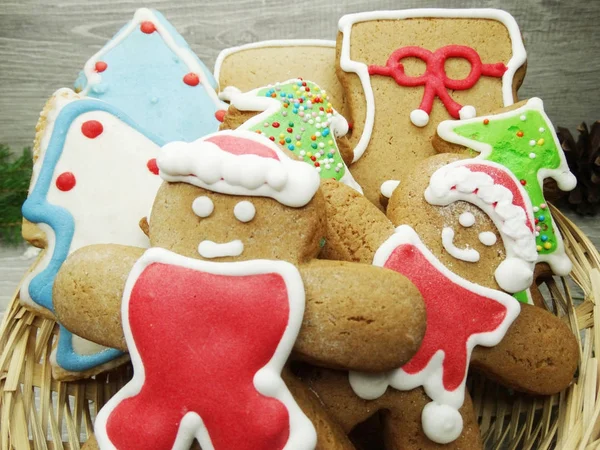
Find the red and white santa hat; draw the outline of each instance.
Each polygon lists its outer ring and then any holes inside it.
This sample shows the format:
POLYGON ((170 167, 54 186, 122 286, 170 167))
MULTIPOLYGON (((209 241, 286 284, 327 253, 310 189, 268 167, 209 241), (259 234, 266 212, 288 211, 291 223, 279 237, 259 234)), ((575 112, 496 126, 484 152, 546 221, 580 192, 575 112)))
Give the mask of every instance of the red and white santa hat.
POLYGON ((165 180, 171 182, 185 182, 221 194, 269 197, 289 207, 301 207, 310 202, 320 185, 320 178, 317 172, 309 165, 302 161, 294 160, 267 138, 257 133, 245 130, 226 130, 209 135, 190 143, 182 142, 173 142, 163 146, 157 161, 160 176, 165 180))

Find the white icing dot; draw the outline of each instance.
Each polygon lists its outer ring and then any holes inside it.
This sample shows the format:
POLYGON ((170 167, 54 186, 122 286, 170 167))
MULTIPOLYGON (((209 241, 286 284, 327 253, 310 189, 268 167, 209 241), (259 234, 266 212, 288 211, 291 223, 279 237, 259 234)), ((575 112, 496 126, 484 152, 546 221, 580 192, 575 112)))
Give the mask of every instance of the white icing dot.
POLYGON ((318 173, 322 172, 321 171, 321 167, 316 167, 317 174, 318 173))
POLYGON ((192 209, 195 214, 200 217, 204 218, 210 216, 214 210, 214 205, 212 201, 208 196, 202 196, 195 199, 192 204, 192 209))
POLYGON ((539 207, 535 206, 534 205, 533 210, 534 212, 538 212, 539 211, 539 207))
POLYGON ((410 119, 413 124, 418 127, 422 127, 426 126, 429 121, 429 114, 426 112, 420 109, 414 109, 410 114, 410 119))
POLYGON ((236 219, 240 221, 245 223, 250 221, 254 218, 256 211, 254 205, 249 201, 241 201, 235 205, 233 212, 236 219))
POLYGON ((541 133, 545 132, 545 128, 544 127, 540 127, 538 131, 541 133))
POLYGON ((536 145, 536 141, 534 140, 530 140, 529 143, 530 146, 534 146, 536 145))
POLYGON ((459 116, 462 120, 474 118, 476 115, 476 110, 473 106, 469 105, 464 105, 459 111, 459 116))
POLYGON ((463 426, 463 420, 458 410, 448 405, 441 404, 434 402, 429 402, 423 409, 421 418, 423 431, 428 438, 434 442, 441 444, 447 444, 457 439, 462 432, 463 426))
POLYGON ((470 227, 475 224, 475 219, 474 215, 470 212, 466 211, 459 216, 459 223, 464 227, 470 227))
POLYGON ((536 154, 532 152, 532 153, 529 154, 529 156, 531 159, 535 159, 536 158, 536 154))
POLYGON ((383 182, 380 188, 380 191, 383 196, 390 199, 394 191, 398 186, 401 182, 397 180, 388 180, 384 182, 383 182))
POLYGON ((488 231, 484 231, 486 232, 481 232, 479 235, 479 240, 483 245, 490 246, 494 245, 496 243, 497 239, 496 235, 492 232, 488 231))
POLYGON ((520 118, 521 121, 525 121, 526 120, 526 116, 525 115, 521 115, 520 118))

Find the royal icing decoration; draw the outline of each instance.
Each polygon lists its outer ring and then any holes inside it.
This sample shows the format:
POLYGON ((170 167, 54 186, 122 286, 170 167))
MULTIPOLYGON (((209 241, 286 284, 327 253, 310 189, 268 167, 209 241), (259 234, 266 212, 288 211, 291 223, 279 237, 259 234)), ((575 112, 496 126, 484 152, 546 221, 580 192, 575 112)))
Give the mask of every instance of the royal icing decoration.
POLYGON ((235 205, 233 212, 236 219, 241 222, 246 223, 252 220, 256 214, 256 210, 254 206, 251 202, 247 201, 241 201, 235 205))
POLYGON ((555 273, 564 276, 571 271, 571 262, 565 253, 562 239, 552 218, 543 195, 543 183, 545 178, 554 178, 561 190, 572 190, 576 184, 576 179, 570 171, 560 144, 552 125, 544 111, 542 100, 533 97, 523 107, 500 114, 461 121, 443 121, 438 127, 438 134, 444 140, 468 147, 481 153, 474 161, 489 160, 506 167, 519 181, 533 207, 538 260, 549 264, 555 273))
POLYGON ((442 231, 442 240, 443 248, 452 256, 457 259, 467 262, 478 262, 480 258, 480 254, 477 250, 470 248, 459 248, 455 246, 454 242, 455 231, 450 227, 444 227, 442 231))
POLYGON ((345 183, 362 193, 361 188, 352 177, 341 156, 335 139, 348 133, 348 123, 333 107, 326 91, 313 82, 300 79, 293 79, 284 82, 242 93, 230 87, 226 89, 220 94, 221 98, 229 101, 236 108, 243 111, 263 111, 241 125, 238 129, 247 129, 263 135, 287 150, 291 151, 313 167, 322 178, 332 178, 345 183))
POLYGON ((389 386, 402 390, 411 390, 421 385, 432 400, 422 411, 423 430, 432 441, 442 444, 452 442, 462 433, 462 418, 458 410, 464 402, 465 384, 472 349, 478 345, 493 346, 499 343, 520 311, 519 303, 503 292, 483 287, 463 279, 447 269, 423 244, 414 230, 404 224, 376 251, 373 264, 402 273, 418 288, 424 300, 427 314, 427 329, 421 346, 413 358, 401 368, 382 374, 350 373, 350 382, 356 394, 365 399, 373 399, 382 395, 389 386))
MULTIPOLYGON (((374 95, 370 80, 369 67, 363 63, 352 59, 350 50, 352 28, 357 23, 375 20, 399 20, 417 18, 461 18, 488 19, 501 22, 507 29, 512 45, 512 56, 506 65, 506 70, 502 76, 502 85, 503 101, 506 106, 513 104, 513 79, 516 72, 525 62, 526 54, 518 25, 512 16, 504 11, 493 9, 413 9, 415 10, 377 11, 346 15, 341 18, 338 25, 339 29, 342 34, 342 42, 340 58, 340 68, 347 72, 356 73, 360 79, 365 97, 366 107, 365 122, 363 132, 354 150, 354 161, 358 160, 366 150, 373 130, 375 113, 376 108, 374 95)), ((416 113, 415 121, 424 121, 425 117, 424 113, 416 113)), ((463 112, 467 115, 474 115, 474 110, 468 108, 463 112)), ((429 88, 429 95, 435 95, 436 90, 429 88)))
POLYGON ((399 186, 400 182, 399 180, 388 180, 384 182, 383 182, 380 188, 381 195, 389 199, 392 195, 396 188, 399 186))
POLYGON ((412 111, 410 115, 413 124, 420 127, 427 125, 435 97, 441 100, 449 114, 456 119, 473 118, 476 114, 475 109, 471 106, 464 107, 451 98, 448 90, 457 91, 471 89, 478 81, 481 76, 501 78, 508 69, 503 63, 483 64, 480 57, 476 51, 470 47, 458 45, 448 45, 433 52, 417 46, 410 46, 399 48, 391 54, 385 66, 372 65, 368 66, 368 75, 379 75, 388 76, 394 79, 398 85, 405 87, 424 86, 424 94, 418 109, 412 111), (467 60, 471 67, 470 73, 463 79, 457 80, 449 78, 446 74, 444 66, 448 58, 458 58, 467 60), (426 65, 425 73, 417 77, 406 75, 402 62, 404 58, 416 58, 422 60, 426 65))
POLYGON ((475 223, 475 216, 470 212, 467 211, 460 214, 459 218, 459 222, 462 226, 467 228, 473 226, 475 223))
POLYGON ((171 182, 185 182, 215 192, 232 195, 270 197, 287 206, 300 208, 310 202, 320 185, 319 174, 306 164, 292 159, 268 138, 247 130, 227 130, 210 135, 191 143, 177 142, 168 144, 163 147, 157 160, 161 178, 171 182))
POLYGON ((214 210, 214 205, 212 201, 209 197, 205 196, 200 196, 195 199, 192 204, 192 209, 195 214, 201 218, 205 218, 210 216, 214 210))
POLYGON ((465 201, 473 204, 481 209, 492 219, 502 238, 506 252, 506 259, 496 268, 495 277, 498 285, 507 292, 513 293, 529 288, 533 280, 533 271, 537 257, 532 206, 529 199, 517 179, 504 167, 490 161, 472 159, 456 161, 440 168, 431 176, 429 185, 424 194, 426 201, 434 205, 445 206, 458 201, 465 201))
MULTIPOLYGON (((25 279, 20 294, 21 301, 30 306, 53 311, 52 289, 57 272, 69 254, 84 246, 101 243, 110 243, 146 247, 150 243, 138 224, 150 208, 162 179, 147 169, 147 161, 156 156, 162 142, 159 138, 146 134, 130 119, 111 105, 94 99, 82 99, 67 88, 57 92, 53 98, 54 107, 43 113, 46 123, 33 173, 29 196, 21 209, 25 218, 38 225, 48 239, 47 251, 33 271, 25 279)), ((87 343, 62 328, 56 355, 56 363, 67 370, 82 371, 106 362, 121 354, 117 351, 87 343), (76 350, 86 348, 82 354, 76 350)))
POLYGON ((210 240, 203 240, 198 247, 198 252, 202 257, 210 259, 220 257, 233 257, 241 255, 243 252, 244 246, 242 240, 235 240, 224 243, 216 243, 210 240))
POLYGON ((124 334, 134 368, 134 378, 102 408, 96 420, 95 431, 100 449, 136 449, 144 442, 150 442, 155 449, 188 449, 196 438, 203 449, 271 450, 276 449, 313 449, 316 445, 316 433, 314 427, 298 406, 281 378, 281 371, 289 356, 301 326, 305 302, 303 282, 297 269, 287 262, 260 260, 231 263, 215 263, 186 258, 158 247, 147 251, 133 268, 126 283, 122 304, 124 334))
POLYGON ((183 140, 188 142, 218 130, 219 123, 215 116, 216 111, 225 108, 216 95, 217 85, 210 72, 189 47, 183 38, 159 12, 147 9, 139 9, 129 23, 123 28, 97 53, 87 61, 75 86, 83 95, 100 99, 114 106, 128 115, 142 128, 157 135, 166 142, 183 140))

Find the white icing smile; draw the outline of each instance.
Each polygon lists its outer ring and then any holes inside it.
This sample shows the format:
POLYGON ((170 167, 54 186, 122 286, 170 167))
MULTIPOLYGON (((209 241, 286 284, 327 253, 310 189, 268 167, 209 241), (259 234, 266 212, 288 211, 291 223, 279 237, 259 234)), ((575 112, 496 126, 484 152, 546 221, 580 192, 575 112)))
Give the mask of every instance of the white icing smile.
POLYGON ((208 240, 203 240, 198 247, 198 251, 201 256, 205 258, 213 258, 231 256, 238 256, 242 254, 244 246, 241 240, 236 240, 221 244, 208 240))
POLYGON ((453 241, 455 234, 453 229, 449 227, 445 227, 442 231, 442 243, 445 250, 452 256, 457 259, 468 262, 478 262, 480 258, 480 254, 477 250, 470 248, 460 249, 454 245, 453 241))

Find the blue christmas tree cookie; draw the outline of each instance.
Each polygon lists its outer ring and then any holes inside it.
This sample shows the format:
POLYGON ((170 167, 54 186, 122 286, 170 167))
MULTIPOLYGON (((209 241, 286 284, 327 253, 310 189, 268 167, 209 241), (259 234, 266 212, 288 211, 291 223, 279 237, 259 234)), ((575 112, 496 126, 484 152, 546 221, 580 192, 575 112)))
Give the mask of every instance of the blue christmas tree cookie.
POLYGON ((103 48, 87 61, 75 85, 76 91, 80 91, 82 95, 100 99, 114 106, 129 116, 142 128, 156 135, 165 141, 192 141, 217 130, 219 122, 214 114, 225 108, 216 93, 217 84, 211 73, 167 20, 157 11, 146 9, 138 9, 134 16, 103 48))

